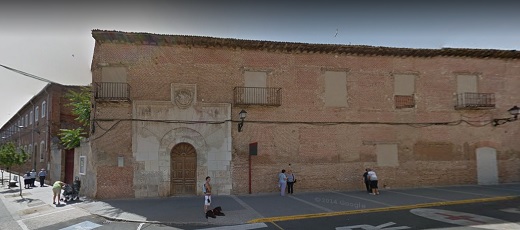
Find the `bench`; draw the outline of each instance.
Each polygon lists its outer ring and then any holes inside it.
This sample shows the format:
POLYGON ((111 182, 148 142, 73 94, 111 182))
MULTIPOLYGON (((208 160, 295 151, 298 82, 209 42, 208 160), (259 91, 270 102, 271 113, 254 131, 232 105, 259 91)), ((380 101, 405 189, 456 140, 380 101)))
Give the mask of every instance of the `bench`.
POLYGON ((18 180, 18 176, 14 175, 12 180, 9 181, 9 187, 17 187, 18 180))

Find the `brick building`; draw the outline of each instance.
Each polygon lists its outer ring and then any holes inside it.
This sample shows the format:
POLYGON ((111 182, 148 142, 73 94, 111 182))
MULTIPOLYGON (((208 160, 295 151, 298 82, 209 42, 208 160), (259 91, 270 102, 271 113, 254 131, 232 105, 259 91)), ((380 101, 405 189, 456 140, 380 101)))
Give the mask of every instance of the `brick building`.
POLYGON ((170 196, 201 193, 201 184, 207 175, 211 176, 215 194, 274 192, 278 172, 291 166, 298 180, 296 191, 363 189, 362 174, 367 166, 379 173, 381 187, 400 187, 466 184, 488 184, 520 181, 520 143, 516 139, 520 123, 506 123, 498 118, 510 118, 507 110, 519 102, 520 51, 465 49, 419 49, 241 40, 235 39, 93 30, 92 35, 96 42, 92 64, 92 80, 95 90, 93 102, 93 127, 88 151, 84 151, 85 166, 83 178, 91 188, 87 195, 99 198, 170 196), (238 115, 243 109, 248 113, 240 133, 236 127, 240 122, 238 115), (257 155, 250 156, 250 143, 257 143, 257 155))
POLYGON ((70 102, 64 97, 69 90, 79 90, 81 86, 69 86, 53 83, 49 83, 38 93, 34 96, 10 119, 0 129, 0 133, 2 137, 2 143, 11 142, 29 154, 30 158, 25 165, 17 167, 13 167, 13 171, 21 173, 29 170, 34 169, 38 172, 41 168, 45 168, 48 173, 46 180, 48 183, 52 181, 61 180, 71 184, 74 177, 74 150, 65 150, 61 148, 58 134, 61 129, 73 129, 79 127, 78 121, 73 120, 76 118, 71 113, 71 108, 65 105, 70 102))

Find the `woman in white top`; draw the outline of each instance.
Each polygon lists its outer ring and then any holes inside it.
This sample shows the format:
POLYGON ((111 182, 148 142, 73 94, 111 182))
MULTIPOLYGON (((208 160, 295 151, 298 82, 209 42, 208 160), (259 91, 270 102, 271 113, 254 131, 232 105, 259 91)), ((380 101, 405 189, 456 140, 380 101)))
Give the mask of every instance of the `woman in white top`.
POLYGON ((287 183, 287 177, 285 173, 285 169, 284 168, 278 176, 279 178, 279 186, 281 190, 281 196, 283 196, 285 195, 285 191, 287 183))

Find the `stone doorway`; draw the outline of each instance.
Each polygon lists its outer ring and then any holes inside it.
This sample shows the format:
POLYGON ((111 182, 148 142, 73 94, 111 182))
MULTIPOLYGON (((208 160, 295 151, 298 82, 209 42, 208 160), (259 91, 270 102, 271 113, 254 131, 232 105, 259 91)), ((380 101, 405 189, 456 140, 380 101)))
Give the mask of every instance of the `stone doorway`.
POLYGON ((174 196, 179 195, 196 195, 196 174, 197 160, 196 151, 194 147, 190 144, 186 143, 179 143, 172 148, 170 156, 171 160, 170 171, 171 169, 170 195, 174 196))

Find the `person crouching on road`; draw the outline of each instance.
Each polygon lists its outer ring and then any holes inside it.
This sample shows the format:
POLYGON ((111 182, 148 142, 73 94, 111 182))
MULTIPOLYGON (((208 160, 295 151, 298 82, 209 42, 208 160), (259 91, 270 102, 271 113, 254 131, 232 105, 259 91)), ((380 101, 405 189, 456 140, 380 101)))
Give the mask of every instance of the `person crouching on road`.
POLYGON ((57 205, 60 205, 60 194, 63 186, 65 186, 65 183, 60 181, 56 181, 53 185, 52 192, 53 190, 53 204, 56 204, 56 197, 58 198, 57 205))
POLYGON ((205 194, 204 199, 204 212, 206 215, 206 219, 207 218, 207 214, 208 209, 211 204, 211 187, 210 183, 211 179, 208 175, 206 178, 206 181, 203 186, 203 193, 205 194))

